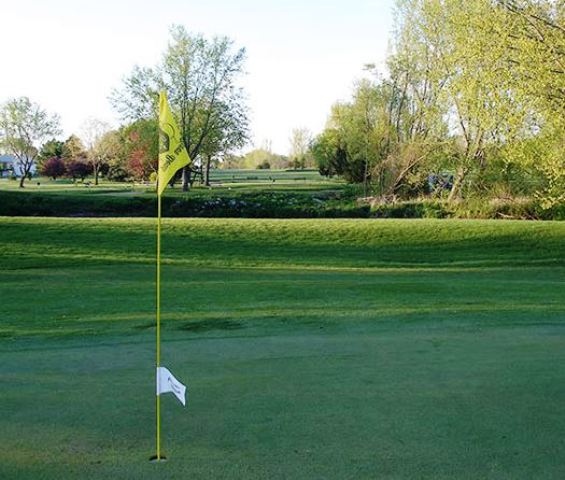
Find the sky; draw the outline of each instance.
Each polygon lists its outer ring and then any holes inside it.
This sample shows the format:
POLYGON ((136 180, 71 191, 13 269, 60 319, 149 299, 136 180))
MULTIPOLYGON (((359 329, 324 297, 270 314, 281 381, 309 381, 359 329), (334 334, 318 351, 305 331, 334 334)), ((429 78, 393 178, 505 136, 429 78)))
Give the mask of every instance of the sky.
POLYGON ((85 119, 94 117, 119 127, 120 120, 107 98, 136 65, 153 66, 158 63, 169 39, 169 29, 172 24, 182 24, 191 32, 208 36, 225 35, 233 39, 236 45, 247 49, 246 74, 240 82, 247 92, 251 115, 252 140, 246 150, 271 140, 274 152, 285 154, 289 152, 292 128, 308 128, 314 135, 322 130, 333 102, 349 99, 355 80, 364 77, 363 65, 374 62, 383 72, 393 20, 393 0, 200 0, 92 0, 0 0, 0 43, 1 47, 0 102, 19 96, 27 96, 50 112, 60 114, 64 137, 78 132, 85 119))

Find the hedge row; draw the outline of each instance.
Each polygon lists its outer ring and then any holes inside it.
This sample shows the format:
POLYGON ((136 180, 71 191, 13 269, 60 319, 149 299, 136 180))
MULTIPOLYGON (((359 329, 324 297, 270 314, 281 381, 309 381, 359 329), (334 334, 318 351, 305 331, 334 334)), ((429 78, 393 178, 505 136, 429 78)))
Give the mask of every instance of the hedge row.
MULTIPOLYGON (((358 206, 352 200, 320 199, 303 195, 283 194, 246 194, 233 198, 188 197, 184 199, 164 196, 162 208, 164 217, 225 217, 248 218, 368 218, 370 214, 370 206, 358 206)), ((153 217, 156 213, 156 198, 147 196, 127 197, 92 195, 61 195, 20 192, 0 192, 0 216, 62 216, 107 217, 116 216, 153 217)))
MULTIPOLYGON (((202 197, 189 195, 185 198, 163 197, 163 215, 169 217, 299 218, 448 218, 565 220, 565 204, 556 205, 551 209, 542 209, 536 201, 501 201, 497 202, 476 200, 451 204, 443 202, 425 200, 400 202, 375 206, 359 205, 349 198, 328 198, 290 193, 248 193, 230 197, 202 197)), ((112 217, 116 216, 153 217, 156 212, 156 198, 148 196, 125 197, 105 195, 68 195, 25 192, 0 191, 0 216, 57 216, 112 217)))
POLYGON ((565 202, 548 209, 542 208, 539 203, 534 200, 522 201, 494 201, 476 199, 452 204, 444 202, 422 200, 410 202, 400 202, 392 204, 384 204, 372 208, 372 216, 379 218, 450 218, 473 219, 513 219, 536 220, 565 220, 565 202))

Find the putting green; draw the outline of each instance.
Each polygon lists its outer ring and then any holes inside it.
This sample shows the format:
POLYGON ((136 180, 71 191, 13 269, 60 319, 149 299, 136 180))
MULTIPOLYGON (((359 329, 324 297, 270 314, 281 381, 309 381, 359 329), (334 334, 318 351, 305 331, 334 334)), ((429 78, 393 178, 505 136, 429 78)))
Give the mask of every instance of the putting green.
POLYGON ((170 461, 156 466, 147 460, 154 454, 154 223, 146 219, 73 219, 1 218, 0 223, 0 289, 2 312, 0 355, 0 478, 37 479, 84 478, 302 478, 559 479, 565 476, 565 372, 565 223, 429 221, 167 220, 164 227, 163 362, 189 387, 186 410, 171 396, 163 397, 163 448, 170 461))

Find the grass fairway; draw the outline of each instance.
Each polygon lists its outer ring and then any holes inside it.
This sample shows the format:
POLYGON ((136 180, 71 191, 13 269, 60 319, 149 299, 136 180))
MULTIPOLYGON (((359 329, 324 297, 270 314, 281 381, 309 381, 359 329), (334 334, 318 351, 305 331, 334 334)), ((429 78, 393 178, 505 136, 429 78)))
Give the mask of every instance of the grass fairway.
MULTIPOLYGON (((205 196, 228 195, 232 193, 264 191, 271 192, 289 191, 294 192, 313 192, 339 190, 345 187, 345 182, 321 176, 317 170, 261 170, 213 169, 211 173, 210 180, 212 188, 195 183, 190 193, 205 196)), ((0 192, 12 192, 60 195, 68 198, 90 196, 132 196, 136 195, 155 196, 155 183, 131 182, 117 182, 100 179, 100 185, 94 186, 94 179, 89 177, 83 181, 61 178, 55 180, 45 177, 35 177, 31 180, 26 181, 24 189, 19 188, 19 181, 0 178, 0 192)), ((186 195, 177 183, 176 188, 168 189, 167 196, 182 197, 186 195)))
POLYGON ((164 222, 163 362, 190 388, 186 411, 170 396, 163 397, 163 448, 171 461, 157 466, 146 461, 154 452, 154 222, 149 219, 84 219, 0 218, 0 288, 2 317, 0 335, 0 479, 148 478, 292 479, 565 479, 565 223, 535 222, 307 220, 168 220, 164 222))

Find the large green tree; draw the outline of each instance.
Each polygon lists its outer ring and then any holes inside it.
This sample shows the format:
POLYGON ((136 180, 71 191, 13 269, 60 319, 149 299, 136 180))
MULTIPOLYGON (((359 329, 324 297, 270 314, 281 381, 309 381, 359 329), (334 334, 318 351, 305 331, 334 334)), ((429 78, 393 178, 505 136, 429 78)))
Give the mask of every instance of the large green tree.
MULTIPOLYGON (((452 137, 456 138, 452 166, 455 176, 449 199, 454 200, 460 196, 467 179, 472 175, 478 185, 489 161, 487 154, 495 147, 509 141, 529 127, 530 112, 521 100, 515 87, 515 78, 509 65, 507 44, 509 33, 506 27, 504 12, 488 0, 472 0, 465 2, 450 0, 407 0, 399 4, 404 13, 403 29, 421 32, 415 47, 421 51, 421 45, 425 46, 430 55, 429 66, 431 85, 436 91, 434 96, 452 137)), ((404 45, 407 50, 412 49, 411 45, 404 45)))
POLYGON ((341 175, 350 182, 363 184, 366 196, 373 188, 373 179, 377 179, 376 187, 381 194, 385 185, 385 174, 384 163, 390 152, 392 143, 390 103, 388 83, 364 79, 355 86, 352 101, 338 103, 333 106, 325 131, 314 140, 312 147, 312 152, 322 173, 330 175, 336 174, 341 175))
POLYGON ((86 154, 87 156, 86 148, 81 139, 77 135, 73 134, 64 142, 62 149, 62 157, 66 164, 82 161, 86 162, 86 154))
POLYGON ((518 92, 523 101, 528 103, 537 121, 535 135, 528 135, 509 150, 513 158, 518 158, 523 168, 531 168, 542 176, 543 182, 535 193, 542 205, 548 208, 558 203, 565 202, 565 125, 565 2, 561 0, 499 0, 498 4, 506 13, 506 27, 510 34, 504 37, 507 43, 508 60, 516 79, 514 90, 518 92))
POLYGON ((24 188, 24 181, 32 172, 38 158, 41 146, 48 138, 60 134, 59 116, 49 114, 38 105, 25 96, 8 100, 0 108, 0 142, 3 148, 16 157, 20 178, 19 188, 24 188))
POLYGON ((147 119, 140 119, 122 128, 121 133, 124 148, 123 155, 124 162, 122 168, 127 171, 132 178, 141 181, 146 181, 150 179, 151 175, 157 172, 158 166, 158 121, 154 117, 147 119))
POLYGON ((62 159, 63 156, 64 142, 60 141, 56 139, 51 139, 43 144, 40 150, 37 161, 40 167, 42 163, 49 159, 54 158, 62 159))
POLYGON ((176 25, 171 28, 171 39, 160 63, 152 68, 136 68, 125 81, 123 87, 112 94, 111 101, 124 118, 131 120, 154 117, 156 113, 158 91, 163 89, 167 90, 170 105, 181 130, 184 144, 194 164, 183 169, 183 189, 188 190, 194 173, 207 175, 212 157, 225 154, 244 145, 248 138, 248 109, 245 95, 238 82, 244 71, 245 49, 235 49, 233 41, 226 37, 216 37, 208 39, 201 35, 190 34, 184 27, 176 25))
POLYGON ((412 195, 423 191, 428 175, 437 174, 450 176, 448 200, 453 201, 466 195, 494 194, 502 182, 506 194, 533 192, 548 205, 564 200, 565 190, 563 184, 564 158, 562 154, 565 137, 565 52, 564 1, 548 0, 397 0, 397 22, 386 76, 360 82, 355 88, 351 101, 335 104, 326 129, 315 141, 313 151, 322 171, 328 174, 340 174, 350 181, 364 183, 367 191, 387 196, 412 195))
POLYGON ((505 26, 509 34, 501 38, 507 42, 508 56, 514 72, 521 78, 517 87, 527 92, 529 96, 538 99, 547 109, 563 116, 565 109, 565 0, 498 0, 498 4, 506 11, 505 26))

